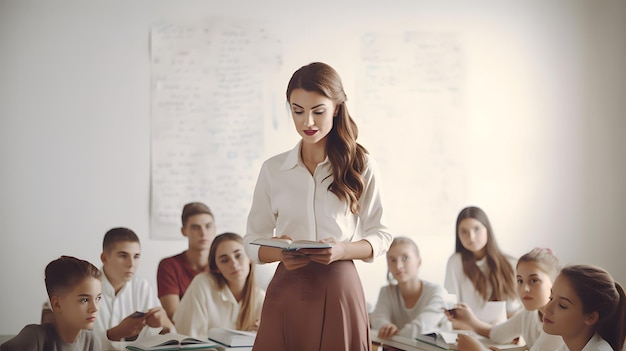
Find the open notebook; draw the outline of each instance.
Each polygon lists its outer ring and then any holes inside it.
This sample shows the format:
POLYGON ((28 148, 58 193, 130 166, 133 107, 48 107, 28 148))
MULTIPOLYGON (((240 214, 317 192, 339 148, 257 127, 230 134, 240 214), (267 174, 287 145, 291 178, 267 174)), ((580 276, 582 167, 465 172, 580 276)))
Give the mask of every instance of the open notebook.
POLYGON ((160 351, 193 350, 217 350, 218 344, 212 341, 193 338, 185 335, 174 333, 170 333, 166 334, 159 334, 150 336, 126 345, 126 349, 136 351, 160 351))

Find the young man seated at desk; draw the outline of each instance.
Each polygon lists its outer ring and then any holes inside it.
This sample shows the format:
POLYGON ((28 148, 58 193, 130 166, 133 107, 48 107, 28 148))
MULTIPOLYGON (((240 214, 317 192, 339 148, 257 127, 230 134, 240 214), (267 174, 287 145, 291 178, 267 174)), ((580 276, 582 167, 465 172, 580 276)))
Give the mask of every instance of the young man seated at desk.
POLYGON ((206 204, 198 202, 192 202, 184 206, 181 217, 182 225, 181 232, 188 240, 188 249, 182 253, 162 259, 159 264, 157 272, 157 279, 158 295, 161 303, 167 314, 168 318, 172 319, 175 311, 193 278, 200 273, 208 272, 209 262, 209 251, 212 242, 216 235, 216 231, 213 214, 206 204))
POLYGON ((114 349, 122 349, 124 341, 137 340, 150 335, 175 331, 174 326, 162 308, 156 294, 146 280, 135 276, 139 261, 141 249, 138 237, 132 230, 120 227, 109 230, 104 237, 101 258, 103 264, 102 269, 102 299, 100 303, 100 311, 93 330, 101 339, 103 350, 114 349))

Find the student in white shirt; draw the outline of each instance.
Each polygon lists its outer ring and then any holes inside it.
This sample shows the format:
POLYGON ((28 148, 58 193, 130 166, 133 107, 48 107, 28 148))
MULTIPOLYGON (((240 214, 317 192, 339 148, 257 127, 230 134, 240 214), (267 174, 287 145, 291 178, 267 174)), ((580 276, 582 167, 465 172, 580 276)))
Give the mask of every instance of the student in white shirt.
MULTIPOLYGON (((517 261, 512 257, 501 252, 497 244, 492 227, 486 214, 481 208, 471 206, 465 208, 459 213, 456 223, 456 236, 455 253, 448 259, 444 286, 449 293, 457 295, 457 300, 469 306, 479 318, 491 324, 503 321, 484 320, 483 313, 487 301, 506 301, 506 316, 510 317, 519 310, 521 306, 515 291, 515 274, 514 267, 517 261)), ((466 329, 461 325, 453 325, 458 329, 466 329)))
POLYGON ((244 249, 242 237, 234 233, 223 233, 214 238, 209 251, 209 272, 200 273, 194 277, 174 314, 174 322, 179 333, 206 340, 209 329, 216 327, 243 330, 254 330, 258 329, 264 295, 264 291, 257 285, 254 265, 247 256, 244 249))
POLYGON ((599 351, 622 350, 626 333, 626 298, 622 286, 614 280, 608 272, 602 268, 589 265, 573 265, 563 268, 553 284, 550 300, 544 310, 544 322, 543 329, 546 333, 561 336, 565 344, 558 350, 569 351, 599 351))
MULTIPOLYGON (((478 319, 466 304, 458 304, 452 313, 446 313, 451 320, 458 320, 462 322, 480 335, 487 337, 497 343, 509 343, 521 336, 530 351, 554 351, 563 344, 562 339, 558 336, 546 334, 543 330, 543 314, 542 309, 548 302, 553 282, 560 269, 559 260, 550 249, 536 248, 521 256, 516 267, 517 293, 525 308, 503 323, 493 326, 478 319)), ((470 342, 459 338, 459 348, 468 351, 483 350, 482 345, 476 348, 463 344, 470 342)), ((480 345, 478 342, 472 345, 480 345)))
POLYGON ((370 315, 371 329, 377 329, 379 338, 388 338, 396 334, 410 338, 437 329, 442 316, 442 312, 445 307, 445 299, 446 291, 442 286, 420 279, 418 273, 421 266, 421 259, 418 248, 414 241, 407 237, 395 237, 387 253, 388 276, 389 284, 381 289, 374 311, 370 315))
POLYGON ((101 338, 103 349, 119 349, 124 347, 124 341, 139 340, 147 336, 175 331, 174 327, 161 306, 156 293, 145 279, 141 279, 135 275, 139 262, 141 251, 139 239, 133 231, 127 228, 118 227, 110 230, 105 234, 103 242, 103 251, 101 255, 102 267, 102 295, 99 314, 93 329, 101 338), (139 316, 134 315, 135 311, 143 313, 139 316))
POLYGON ((363 289, 353 259, 370 261, 386 252, 393 238, 386 225, 378 167, 365 148, 357 142, 358 128, 348 112, 345 93, 338 73, 326 63, 314 62, 295 71, 288 84, 286 95, 296 129, 301 139, 294 149, 266 160, 262 165, 256 185, 247 224, 246 251, 251 259, 258 263, 280 262, 268 287, 254 349, 258 351, 271 350, 357 350, 371 348, 369 321, 363 289), (285 251, 275 248, 250 244, 254 239, 274 236, 302 240, 324 241, 333 244, 331 249, 305 249, 297 251, 285 251))

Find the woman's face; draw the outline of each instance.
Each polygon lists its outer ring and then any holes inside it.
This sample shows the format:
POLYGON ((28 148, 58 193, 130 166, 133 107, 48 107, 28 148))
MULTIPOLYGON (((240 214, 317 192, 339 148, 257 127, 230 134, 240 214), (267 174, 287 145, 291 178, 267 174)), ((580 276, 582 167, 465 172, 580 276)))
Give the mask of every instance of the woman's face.
POLYGON ((522 262, 517 265, 517 274, 516 278, 517 284, 517 293, 527 311, 538 310, 548 303, 550 295, 550 290, 552 286, 552 280, 548 274, 543 271, 541 266, 536 262, 522 262))
POLYGON ((561 335, 564 339, 571 338, 582 334, 586 332, 592 327, 595 322, 594 316, 598 313, 583 313, 583 307, 582 302, 577 295, 569 279, 563 275, 559 275, 555 280, 552 289, 550 300, 544 308, 544 312, 543 329, 546 333, 554 335, 561 335))
POLYGON ((407 282, 418 277, 418 271, 421 264, 421 258, 416 253, 413 247, 408 244, 398 244, 391 247, 388 252, 387 255, 388 270, 399 283, 407 282))
POLYGON ((218 270, 228 283, 242 282, 246 280, 250 270, 250 261, 244 251, 244 248, 241 243, 233 240, 225 240, 219 244, 216 250, 216 265, 218 270))
POLYGON ((488 239, 487 229, 481 222, 473 218, 465 218, 459 223, 458 232, 459 238, 464 248, 473 253, 478 258, 482 258, 485 253, 485 249, 488 239))
POLYGON ((317 92, 310 92, 303 89, 294 89, 291 93, 289 101, 295 127, 302 138, 303 142, 313 144, 325 139, 332 128, 336 107, 332 100, 317 92))

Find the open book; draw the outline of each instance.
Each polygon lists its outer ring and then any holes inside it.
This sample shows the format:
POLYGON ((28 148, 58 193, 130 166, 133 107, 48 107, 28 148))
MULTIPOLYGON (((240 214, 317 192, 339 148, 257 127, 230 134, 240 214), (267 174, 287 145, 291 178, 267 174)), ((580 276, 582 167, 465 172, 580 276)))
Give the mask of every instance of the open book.
POLYGON ((256 245, 274 247, 281 248, 285 250, 293 251, 301 249, 331 248, 333 246, 329 243, 325 243, 307 240, 294 240, 275 238, 258 238, 250 243, 256 245))
POLYGON ((501 344, 495 343, 489 339, 479 335, 474 332, 466 331, 440 331, 416 336, 418 343, 426 344, 441 350, 458 350, 457 337, 459 333, 467 334, 474 337, 482 343, 486 347, 495 347, 500 350, 520 351, 526 349, 525 345, 520 345, 512 343, 506 344, 501 344))
POLYGON ((126 349, 136 351, 148 351, 157 350, 161 351, 190 350, 217 350, 218 344, 214 342, 197 339, 185 335, 174 333, 170 333, 166 334, 159 334, 146 337, 141 340, 131 343, 126 346, 126 349))
POLYGON ((254 343, 256 335, 256 332, 236 330, 232 329, 222 328, 211 328, 208 333, 208 339, 219 343, 229 347, 252 347, 254 343))
POLYGON ((451 332, 442 332, 433 332, 431 333, 418 335, 416 338, 417 341, 433 346, 443 350, 457 350, 457 333, 451 332))

